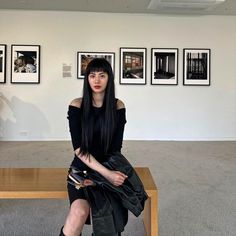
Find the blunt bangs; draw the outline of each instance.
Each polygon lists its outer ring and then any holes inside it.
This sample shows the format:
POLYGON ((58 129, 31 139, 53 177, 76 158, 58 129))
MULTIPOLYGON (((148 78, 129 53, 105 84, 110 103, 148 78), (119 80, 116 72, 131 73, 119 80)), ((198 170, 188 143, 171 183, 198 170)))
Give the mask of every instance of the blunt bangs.
POLYGON ((87 66, 86 70, 86 74, 88 75, 93 72, 105 72, 109 75, 112 74, 112 69, 110 63, 104 58, 96 58, 89 62, 89 64, 87 66))

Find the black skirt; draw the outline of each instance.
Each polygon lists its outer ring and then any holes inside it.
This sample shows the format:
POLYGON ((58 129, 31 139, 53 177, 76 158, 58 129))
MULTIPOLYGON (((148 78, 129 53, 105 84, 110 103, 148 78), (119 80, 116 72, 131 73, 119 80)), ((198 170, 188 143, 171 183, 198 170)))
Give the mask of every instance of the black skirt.
MULTIPOLYGON (((84 190, 86 189, 84 188, 83 187, 78 189, 73 185, 67 182, 68 198, 69 196, 70 207, 72 203, 76 200, 80 199, 87 200, 84 190)), ((91 224, 90 217, 90 215, 89 215, 86 220, 85 224, 91 224)), ((67 181, 69 180, 70 181, 68 177, 67 176, 67 181)))
MULTIPOLYGON (((67 177, 67 187, 69 199, 70 205, 76 200, 78 199, 82 199, 87 200, 84 190, 84 188, 82 187, 78 189, 74 186, 72 181, 71 181, 69 177, 67 177)), ((71 168, 69 168, 68 173, 70 172, 71 168)), ((77 167, 76 169, 78 169, 77 167)))
POLYGON ((74 188, 76 187, 72 185, 68 183, 67 182, 67 187, 69 199, 70 205, 76 200, 78 199, 82 199, 87 200, 85 195, 84 190, 83 188, 78 189, 74 188))

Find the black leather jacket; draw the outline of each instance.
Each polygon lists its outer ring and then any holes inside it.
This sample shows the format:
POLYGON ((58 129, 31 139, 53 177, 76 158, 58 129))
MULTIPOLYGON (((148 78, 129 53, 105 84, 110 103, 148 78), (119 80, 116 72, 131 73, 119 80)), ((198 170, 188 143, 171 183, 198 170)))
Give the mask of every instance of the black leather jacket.
POLYGON ((92 213, 92 221, 94 233, 97 236, 110 236, 117 235, 117 232, 122 232, 128 220, 128 209, 136 216, 140 215, 144 208, 145 200, 147 199, 147 195, 145 191, 142 183, 140 179, 134 169, 124 156, 120 152, 116 152, 107 157, 107 161, 102 163, 103 165, 112 170, 116 170, 120 171, 128 176, 123 185, 117 187, 110 183, 110 182, 97 172, 92 170, 88 174, 89 178, 96 183, 96 186, 89 186, 85 188, 85 191, 89 202, 90 202, 92 213))

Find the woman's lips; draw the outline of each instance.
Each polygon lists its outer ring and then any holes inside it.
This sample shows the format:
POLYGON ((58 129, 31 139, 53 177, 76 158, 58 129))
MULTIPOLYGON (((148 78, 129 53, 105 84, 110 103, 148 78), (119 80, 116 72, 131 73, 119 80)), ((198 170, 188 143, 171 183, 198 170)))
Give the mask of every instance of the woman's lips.
POLYGON ((100 86, 94 86, 95 89, 100 89, 102 87, 100 86))

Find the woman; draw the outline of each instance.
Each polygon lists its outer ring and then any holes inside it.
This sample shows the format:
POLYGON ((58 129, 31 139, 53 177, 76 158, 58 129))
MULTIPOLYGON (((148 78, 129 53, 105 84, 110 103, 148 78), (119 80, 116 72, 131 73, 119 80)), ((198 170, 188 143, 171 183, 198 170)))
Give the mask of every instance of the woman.
MULTIPOLYGON (((96 171, 108 180, 112 184, 116 186, 122 185, 127 177, 123 172, 110 170, 101 164, 104 161, 107 154, 121 150, 123 138, 124 127, 126 122, 125 111, 125 107, 122 101, 115 98, 114 77, 110 64, 104 59, 100 58, 96 58, 91 61, 86 68, 83 91, 83 97, 75 99, 70 103, 68 114, 69 124, 73 146, 75 154, 74 159, 70 165, 82 171, 91 169, 96 171)), ((90 210, 90 205, 86 198, 84 188, 77 189, 68 183, 68 191, 70 203, 70 210, 63 228, 60 235, 73 236, 77 236, 81 235, 82 229, 89 216, 90 210)))

